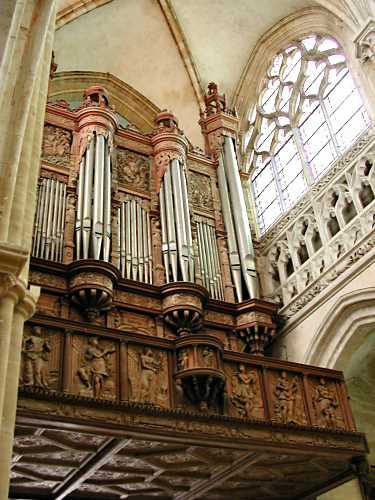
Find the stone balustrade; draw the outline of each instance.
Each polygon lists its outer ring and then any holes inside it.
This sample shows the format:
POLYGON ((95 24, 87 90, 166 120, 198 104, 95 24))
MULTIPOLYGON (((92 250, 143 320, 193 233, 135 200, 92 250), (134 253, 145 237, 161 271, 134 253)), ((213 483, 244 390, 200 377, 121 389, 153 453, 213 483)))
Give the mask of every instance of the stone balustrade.
POLYGON ((331 168, 300 200, 258 243, 258 257, 264 296, 280 304, 280 314, 289 319, 333 281, 373 247, 373 229, 375 224, 375 133, 373 129, 368 131, 360 138, 343 158, 334 164, 331 168))

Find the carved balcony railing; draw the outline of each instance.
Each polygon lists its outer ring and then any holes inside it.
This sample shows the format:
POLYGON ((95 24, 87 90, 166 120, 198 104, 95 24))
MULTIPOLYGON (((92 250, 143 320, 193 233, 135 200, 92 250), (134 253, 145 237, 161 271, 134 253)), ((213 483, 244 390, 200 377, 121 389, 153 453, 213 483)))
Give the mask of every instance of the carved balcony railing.
POLYGON ((327 286, 373 247, 374 241, 373 231, 375 224, 375 133, 373 129, 360 138, 345 157, 336 163, 319 182, 317 182, 292 210, 283 217, 260 241, 258 245, 259 259, 263 270, 261 276, 264 296, 280 304, 280 314, 288 319, 301 309, 327 286))

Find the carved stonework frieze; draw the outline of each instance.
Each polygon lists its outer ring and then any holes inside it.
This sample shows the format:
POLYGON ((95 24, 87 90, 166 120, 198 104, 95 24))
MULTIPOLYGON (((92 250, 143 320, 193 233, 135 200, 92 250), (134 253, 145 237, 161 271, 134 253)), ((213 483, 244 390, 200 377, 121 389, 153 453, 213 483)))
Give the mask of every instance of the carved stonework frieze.
POLYGON ((147 191, 149 190, 150 174, 150 163, 148 158, 135 152, 125 149, 117 148, 117 163, 119 184, 125 184, 131 186, 133 190, 147 191))
POLYGON ((72 134, 70 131, 51 125, 45 125, 44 132, 42 150, 42 158, 50 163, 65 167, 70 165, 70 154, 72 139, 72 134))
POLYGON ((103 399, 112 400, 116 399, 118 382, 117 379, 118 370, 117 363, 117 346, 112 342, 94 335, 86 337, 74 335, 72 345, 72 354, 71 373, 74 374, 72 392, 84 396, 99 399, 103 399))
POLYGON ((284 371, 272 373, 271 378, 273 405, 273 419, 281 423, 288 424, 298 424, 303 425, 307 424, 305 408, 304 409, 302 382, 300 377, 297 375, 284 371))
POLYGON ((62 335, 56 331, 47 330, 38 326, 26 325, 24 335, 22 347, 22 354, 20 378, 20 385, 26 387, 31 387, 40 389, 59 390, 59 375, 62 340, 62 335))
POLYGON ((234 416, 245 418, 260 419, 264 419, 264 410, 262 396, 260 386, 258 370, 245 364, 241 363, 237 365, 231 365, 226 367, 227 383, 227 392, 226 396, 229 404, 229 413, 234 416))
POLYGON ((168 366, 168 362, 167 353, 162 350, 157 350, 146 346, 142 347, 134 346, 130 345, 128 349, 128 370, 129 392, 129 399, 132 401, 151 404, 167 408, 170 406, 168 366))
POLYGON ((214 210, 213 201, 211 187, 211 181, 210 177, 203 175, 191 172, 189 176, 189 185, 193 206, 196 208, 206 210, 214 210))
POLYGON ((375 62, 375 21, 370 19, 364 28, 363 28, 354 41, 356 49, 356 57, 363 63, 368 61, 375 62))

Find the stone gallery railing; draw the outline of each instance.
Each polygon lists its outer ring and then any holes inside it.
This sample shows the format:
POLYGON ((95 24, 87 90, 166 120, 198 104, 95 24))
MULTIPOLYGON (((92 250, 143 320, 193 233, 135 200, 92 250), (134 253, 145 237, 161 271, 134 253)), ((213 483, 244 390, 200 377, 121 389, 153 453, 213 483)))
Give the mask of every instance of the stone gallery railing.
POLYGON ((281 304, 281 313, 285 318, 290 318, 301 309, 341 274, 350 267, 372 248, 375 242, 373 231, 375 223, 375 132, 372 128, 362 136, 345 156, 334 165, 303 197, 296 206, 283 217, 259 242, 258 248, 264 296, 281 304))

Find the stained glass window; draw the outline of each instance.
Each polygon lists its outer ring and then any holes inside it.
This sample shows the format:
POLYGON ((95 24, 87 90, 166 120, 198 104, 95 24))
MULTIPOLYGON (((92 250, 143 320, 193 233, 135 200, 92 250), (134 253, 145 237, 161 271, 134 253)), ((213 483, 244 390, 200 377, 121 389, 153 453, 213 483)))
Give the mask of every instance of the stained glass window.
POLYGON ((348 149, 363 131, 369 127, 370 121, 359 92, 349 72, 343 50, 333 38, 313 35, 291 44, 275 56, 267 72, 257 103, 250 118, 246 149, 250 156, 253 189, 258 221, 261 233, 265 232, 284 212, 288 210, 315 181, 326 172, 330 165, 348 149))

